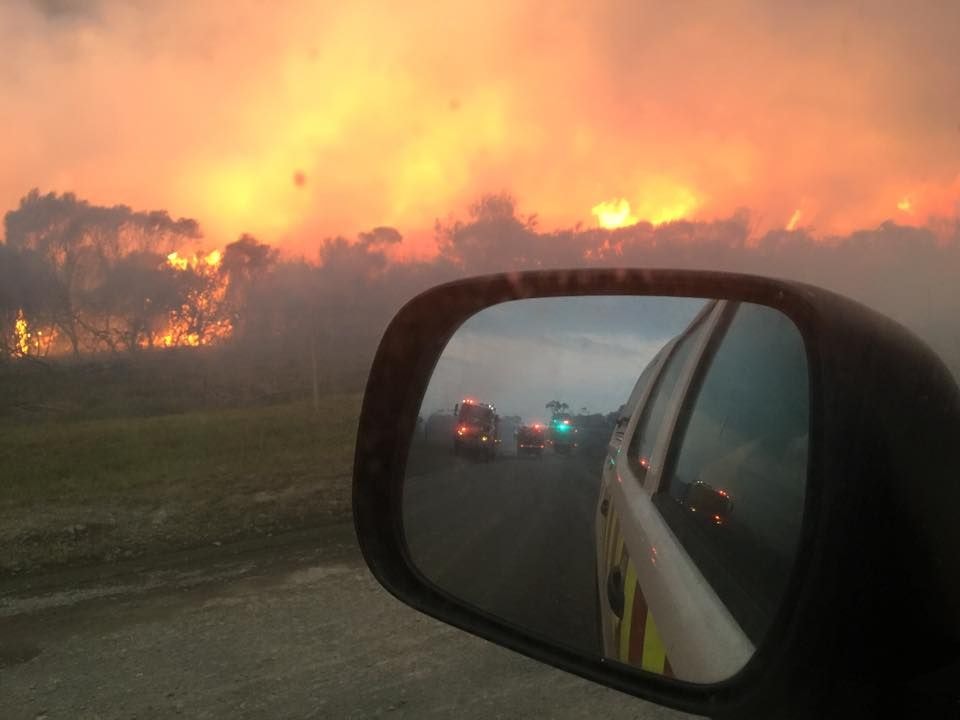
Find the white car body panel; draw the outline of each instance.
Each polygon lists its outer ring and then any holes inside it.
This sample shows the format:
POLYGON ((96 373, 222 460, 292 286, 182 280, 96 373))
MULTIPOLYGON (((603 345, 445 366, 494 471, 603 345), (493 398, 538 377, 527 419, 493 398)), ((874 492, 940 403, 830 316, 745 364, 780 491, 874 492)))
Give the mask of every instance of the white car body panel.
MULTIPOLYGON (((609 499, 608 512, 616 512, 620 519, 619 530, 637 574, 638 586, 656 623, 675 678, 696 683, 713 683, 730 678, 741 669, 755 652, 754 646, 687 553, 652 501, 652 496, 660 484, 662 469, 680 410, 695 368, 714 330, 725 304, 720 302, 703 321, 707 326, 681 373, 675 393, 658 434, 650 460, 650 469, 643 484, 633 473, 628 462, 628 450, 655 381, 651 381, 642 398, 633 398, 641 388, 635 388, 630 398, 632 414, 625 430, 615 429, 604 466, 601 500, 609 499)), ((606 580, 609 559, 606 555, 606 518, 597 507, 597 530, 598 584, 601 606, 607 609, 606 580)), ((611 612, 601 612, 603 638, 613 636, 611 612)), ((655 374, 661 373, 672 349, 661 360, 655 374)))

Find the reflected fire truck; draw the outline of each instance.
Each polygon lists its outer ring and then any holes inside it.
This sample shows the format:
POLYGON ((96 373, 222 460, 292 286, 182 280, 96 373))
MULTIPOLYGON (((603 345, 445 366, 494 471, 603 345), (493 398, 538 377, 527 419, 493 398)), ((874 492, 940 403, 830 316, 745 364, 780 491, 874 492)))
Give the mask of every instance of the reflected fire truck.
POLYGON ((531 454, 541 457, 547 441, 546 434, 546 427, 540 423, 531 423, 533 424, 523 425, 518 428, 516 434, 516 447, 517 455, 531 454))
POLYGON ((465 399, 455 407, 455 414, 457 419, 453 441, 454 453, 459 455, 470 453, 478 455, 488 461, 495 457, 500 443, 499 428, 499 418, 493 405, 471 399, 465 399))
POLYGON ((578 430, 569 414, 556 414, 552 419, 550 425, 549 439, 555 453, 560 454, 566 454, 571 452, 573 448, 577 447, 578 430))

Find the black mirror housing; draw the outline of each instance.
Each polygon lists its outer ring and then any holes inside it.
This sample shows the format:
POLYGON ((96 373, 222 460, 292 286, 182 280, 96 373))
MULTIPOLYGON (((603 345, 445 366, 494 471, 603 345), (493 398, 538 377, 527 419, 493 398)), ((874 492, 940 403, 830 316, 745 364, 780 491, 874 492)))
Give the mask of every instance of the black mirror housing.
POLYGON ((642 698, 685 711, 721 718, 873 717, 882 712, 939 712, 954 707, 960 691, 960 524, 955 519, 960 506, 960 395, 953 377, 937 356, 907 330, 863 306, 830 292, 802 284, 743 275, 675 270, 575 270, 516 273, 478 277, 433 288, 410 301, 391 322, 379 346, 367 385, 357 437, 353 489, 355 527, 365 559, 378 580, 401 601, 447 623, 573 673, 642 698), (491 305, 524 298, 592 295, 645 295, 727 299, 771 306, 795 322, 807 350, 811 404, 809 473, 799 551, 784 602, 770 631, 746 666, 732 678, 713 685, 697 685, 647 673, 558 646, 463 604, 431 585, 409 559, 402 523, 401 496, 408 451, 429 377, 449 338, 468 317, 491 305))

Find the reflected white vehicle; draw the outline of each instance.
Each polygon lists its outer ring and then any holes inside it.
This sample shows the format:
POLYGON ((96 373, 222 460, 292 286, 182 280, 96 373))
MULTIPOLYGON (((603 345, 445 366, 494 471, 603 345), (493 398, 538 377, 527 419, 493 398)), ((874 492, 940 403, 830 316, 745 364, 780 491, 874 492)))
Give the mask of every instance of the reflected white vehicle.
POLYGON ((751 304, 721 301, 708 304, 681 335, 666 344, 641 374, 618 419, 608 447, 596 515, 597 567, 601 641, 605 655, 641 669, 697 683, 719 682, 732 676, 747 663, 775 615, 792 568, 803 516, 809 417, 808 376, 804 343, 792 322, 775 310, 751 304))

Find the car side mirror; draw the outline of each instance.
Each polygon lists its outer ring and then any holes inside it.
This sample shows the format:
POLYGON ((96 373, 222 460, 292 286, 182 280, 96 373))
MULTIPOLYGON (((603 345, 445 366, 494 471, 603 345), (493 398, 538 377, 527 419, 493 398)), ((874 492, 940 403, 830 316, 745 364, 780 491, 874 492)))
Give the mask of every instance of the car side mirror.
POLYGON ((955 380, 937 356, 903 327, 849 300, 812 286, 757 277, 691 271, 589 270, 518 273, 474 278, 434 288, 407 303, 387 328, 370 372, 358 431, 353 485, 355 526, 365 559, 380 583, 406 604, 471 633, 616 689, 684 711, 716 717, 873 717, 888 711, 924 716, 955 707, 960 693, 960 526, 953 513, 959 507, 960 397, 955 380), (474 397, 518 424, 509 442, 464 424, 428 439, 415 433, 416 418, 444 411, 453 397, 474 397), (599 423, 582 414, 568 424, 550 422, 563 404, 597 409, 599 423), (518 430, 543 418, 549 423, 540 440, 518 430))

